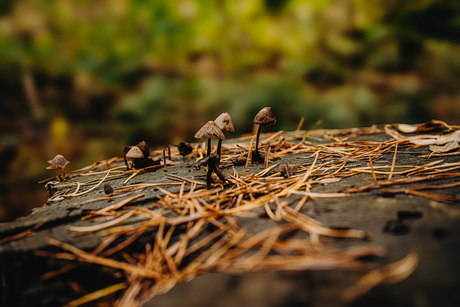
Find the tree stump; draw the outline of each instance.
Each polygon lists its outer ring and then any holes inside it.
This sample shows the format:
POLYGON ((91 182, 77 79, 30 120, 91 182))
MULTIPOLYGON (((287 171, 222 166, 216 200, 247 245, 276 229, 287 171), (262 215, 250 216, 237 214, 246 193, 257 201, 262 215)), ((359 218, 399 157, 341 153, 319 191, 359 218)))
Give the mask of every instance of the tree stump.
MULTIPOLYGON (((455 285, 460 284, 460 267, 456 262, 460 255, 460 219, 459 202, 460 152, 458 148, 447 151, 428 146, 457 127, 426 125, 413 126, 412 132, 399 125, 337 130, 277 132, 262 135, 260 147, 268 153, 267 163, 240 163, 252 152, 251 137, 230 140, 223 145, 220 169, 227 178, 225 182, 214 176, 211 189, 206 189, 206 171, 194 163, 206 150, 195 143, 193 153, 183 158, 174 147, 166 171, 163 165, 127 171, 121 158, 113 158, 67 174, 67 179, 56 184, 56 190, 44 206, 34 209, 30 215, 0 225, 0 301, 2 306, 58 306, 67 304, 132 305, 150 304, 179 305, 178 295, 193 305, 194 299, 185 289, 189 287, 207 293, 199 284, 183 284, 164 295, 177 284, 201 276, 197 281, 210 276, 210 289, 235 294, 222 299, 224 303, 249 304, 242 293, 254 282, 253 277, 235 277, 242 275, 259 276, 265 287, 278 289, 271 294, 266 291, 255 291, 258 302, 270 306, 300 303, 315 306, 351 304, 355 306, 381 305, 412 306, 423 304, 446 306, 460 305, 455 285), (105 195, 104 184, 110 184, 114 194, 105 195), (280 166, 292 168, 292 173, 282 175, 280 166), (428 139, 427 145, 418 145, 412 141, 428 139)), ((162 156, 162 151, 153 151, 150 156, 162 156)))

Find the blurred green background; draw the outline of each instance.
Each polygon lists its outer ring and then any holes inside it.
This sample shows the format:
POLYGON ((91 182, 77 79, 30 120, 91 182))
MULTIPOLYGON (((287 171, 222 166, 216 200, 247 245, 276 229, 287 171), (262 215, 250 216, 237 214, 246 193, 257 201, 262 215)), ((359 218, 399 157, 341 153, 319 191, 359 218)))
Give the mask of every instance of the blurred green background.
POLYGON ((252 131, 252 119, 261 107, 271 106, 277 118, 275 129, 295 129, 301 117, 305 117, 304 129, 352 127, 394 122, 419 123, 434 118, 453 124, 459 124, 460 106, 460 1, 424 0, 310 0, 179 0, 175 1, 143 0, 58 0, 0 0, 0 222, 28 213, 32 207, 46 202, 44 188, 36 182, 56 174, 45 170, 47 161, 59 152, 71 160, 68 169, 74 169, 121 154, 123 146, 144 140, 153 147, 184 140, 192 142, 194 133, 207 121, 226 111, 232 115, 236 128, 235 136, 252 131))

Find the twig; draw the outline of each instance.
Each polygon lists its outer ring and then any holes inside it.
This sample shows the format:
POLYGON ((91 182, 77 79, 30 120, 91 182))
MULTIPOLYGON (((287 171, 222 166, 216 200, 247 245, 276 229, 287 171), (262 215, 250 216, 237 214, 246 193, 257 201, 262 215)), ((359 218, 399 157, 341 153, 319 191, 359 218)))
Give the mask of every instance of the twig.
POLYGON ((303 125, 305 118, 302 116, 300 120, 296 129, 296 131, 300 131, 303 125))
POLYGON ((66 195, 63 197, 74 197, 83 195, 87 193, 88 193, 96 188, 101 185, 108 176, 110 172, 110 170, 108 170, 106 174, 99 182, 99 183, 94 186, 88 190, 83 192, 77 193, 66 195))
POLYGON ((243 177, 247 176, 246 175, 248 165, 250 160, 252 160, 252 151, 253 139, 251 139, 248 152, 247 158, 243 174, 243 177))
POLYGON ((139 194, 124 200, 112 205, 106 207, 95 212, 94 213, 95 215, 99 215, 107 212, 111 210, 116 210, 120 208, 130 202, 138 198, 145 196, 145 194, 139 194))
POLYGON ((374 181, 378 181, 377 180, 374 169, 372 161, 372 158, 369 151, 369 147, 367 146, 366 145, 369 158, 369 161, 372 172, 372 174, 374 181))
POLYGON ((68 229, 75 232, 93 232, 101 230, 117 224, 132 216, 134 213, 134 211, 129 211, 129 212, 115 219, 108 222, 96 225, 88 226, 68 226, 68 229))
POLYGON ((388 179, 389 180, 391 180, 393 173, 395 165, 397 153, 398 146, 398 142, 396 142, 395 145, 395 150, 393 158, 391 167, 390 172, 388 179))
POLYGON ((268 164, 269 158, 268 158, 270 150, 270 146, 269 144, 266 148, 265 155, 264 164, 264 168, 265 170, 268 166, 268 164))

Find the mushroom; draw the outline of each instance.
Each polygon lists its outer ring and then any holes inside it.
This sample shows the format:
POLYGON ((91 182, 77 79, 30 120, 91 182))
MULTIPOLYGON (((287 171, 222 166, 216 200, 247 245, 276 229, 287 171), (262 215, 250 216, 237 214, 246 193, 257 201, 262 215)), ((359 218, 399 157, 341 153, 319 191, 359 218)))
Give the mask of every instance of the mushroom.
POLYGON ((257 162, 263 161, 264 160, 262 154, 260 154, 258 150, 259 144, 259 137, 263 126, 271 126, 275 124, 276 122, 275 116, 272 112, 270 107, 265 107, 258 112, 253 121, 253 123, 259 125, 257 132, 256 145, 255 151, 254 152, 252 156, 252 162, 256 161, 257 162))
MULTIPOLYGON (((225 112, 221 114, 213 121, 219 126, 219 127, 222 131, 223 132, 227 131, 232 133, 236 130, 234 130, 234 125, 231 117, 229 113, 225 112)), ((218 164, 220 161, 221 153, 222 139, 219 139, 217 150, 218 159, 217 162, 218 164)))
POLYGON ((145 158, 145 156, 141 149, 137 146, 132 146, 129 151, 126 153, 126 157, 129 158, 133 158, 131 159, 138 158, 145 158))
POLYGON ((63 180, 65 180, 65 168, 68 163, 70 163, 65 157, 59 154, 58 154, 51 160, 47 161, 50 165, 45 168, 50 170, 57 169, 55 170, 62 169, 63 169, 63 172, 61 176, 62 176, 63 180))
MULTIPOLYGON (((143 159, 144 157, 144 155, 142 151, 139 147, 135 146, 133 146, 125 153, 124 160, 125 158, 125 163, 129 170, 134 166, 134 164, 135 159, 143 159), (129 158, 133 160, 133 162, 131 166, 131 168, 129 167, 127 162, 127 158, 129 158)), ((126 146, 125 149, 126 151, 126 146)))
POLYGON ((211 154, 211 139, 212 135, 214 135, 219 139, 224 140, 225 136, 222 131, 217 124, 213 121, 208 121, 194 136, 195 138, 202 139, 206 139, 208 140, 207 151, 207 156, 208 158, 211 154))
POLYGON ((144 158, 148 158, 150 154, 150 151, 148 146, 146 142, 144 141, 139 142, 136 146, 142 151, 142 152, 144 156, 144 158))
POLYGON ((134 146, 126 146, 124 149, 124 161, 128 169, 134 168, 138 169, 159 164, 159 161, 155 161, 148 158, 150 154, 149 148, 145 141, 143 141, 134 146), (131 167, 128 165, 127 158, 129 158, 133 160, 131 167))

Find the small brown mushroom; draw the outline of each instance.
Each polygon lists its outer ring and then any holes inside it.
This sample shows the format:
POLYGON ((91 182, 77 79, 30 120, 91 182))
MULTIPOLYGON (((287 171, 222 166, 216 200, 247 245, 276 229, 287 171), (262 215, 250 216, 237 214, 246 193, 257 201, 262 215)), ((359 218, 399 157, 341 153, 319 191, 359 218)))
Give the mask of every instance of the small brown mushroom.
POLYGON ((258 151, 259 145, 259 137, 263 126, 271 126, 275 124, 276 120, 274 115, 270 107, 265 107, 258 112, 253 121, 253 123, 259 125, 257 133, 256 143, 256 147, 254 152, 252 156, 252 162, 260 162, 264 160, 263 155, 258 151))
POLYGON ((134 146, 126 146, 124 149, 124 162, 128 169, 134 168, 139 169, 159 164, 159 161, 153 160, 149 158, 150 153, 149 148, 145 141, 143 141, 134 146), (130 158, 133 162, 131 166, 128 163, 127 158, 130 158))
MULTIPOLYGON (((225 112, 221 114, 214 120, 214 121, 224 133, 225 131, 233 133, 235 131, 234 129, 234 125, 231 117, 229 113, 225 112)), ((222 141, 223 140, 219 139, 217 151, 218 159, 217 163, 219 163, 220 162, 221 152, 222 141)))
POLYGON ((129 150, 126 151, 127 147, 125 147, 125 151, 124 160, 126 165, 129 171, 134 165, 135 158, 136 159, 143 159, 144 157, 144 155, 142 151, 139 147, 135 146, 131 146, 129 149, 129 150), (133 161, 130 167, 128 164, 127 159, 127 158, 129 158, 133 161))
POLYGON ((144 141, 139 142, 136 146, 142 151, 142 152, 144 156, 144 158, 148 158, 150 154, 150 151, 148 146, 146 142, 144 141))
POLYGON ((128 158, 134 159, 137 158, 145 158, 145 156, 141 149, 139 147, 135 146, 132 146, 128 152, 127 152, 125 156, 128 158))
POLYGON ((206 139, 208 140, 207 151, 207 156, 208 158, 211 154, 211 137, 214 135, 219 139, 225 140, 225 136, 222 131, 217 124, 213 121, 208 121, 195 135, 194 137, 200 139, 206 139))
POLYGON ((59 154, 58 154, 51 160, 47 161, 50 165, 46 167, 46 169, 53 170, 63 169, 62 177, 65 181, 65 168, 68 163, 70 163, 65 157, 59 154))

